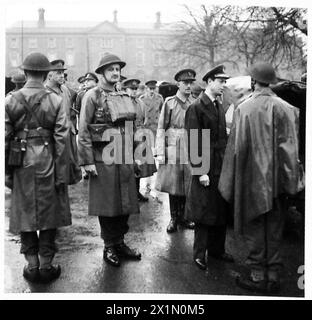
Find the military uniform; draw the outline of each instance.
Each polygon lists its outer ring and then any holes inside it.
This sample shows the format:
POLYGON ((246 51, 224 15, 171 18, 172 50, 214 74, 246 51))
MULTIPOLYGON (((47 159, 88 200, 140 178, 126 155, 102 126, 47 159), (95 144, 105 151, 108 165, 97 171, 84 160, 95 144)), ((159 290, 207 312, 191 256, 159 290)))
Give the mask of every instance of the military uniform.
MULTIPOLYGON (((12 189, 12 196, 10 218, 10 231, 16 233, 21 232, 21 253, 24 253, 29 265, 24 268, 23 276, 28 280, 47 282, 58 277, 60 273, 60 266, 55 267, 50 264, 56 251, 55 238, 57 228, 71 224, 71 218, 68 195, 66 185, 67 178, 66 173, 66 143, 68 135, 67 117, 60 97, 44 88, 43 82, 30 78, 22 89, 6 98, 5 103, 5 123, 6 179, 6 185, 12 189), (22 163, 17 166, 12 166, 10 158, 12 138, 16 141, 25 139, 26 149, 23 153, 22 163), (26 102, 33 112, 26 110, 26 102), (40 259, 40 271, 38 255, 40 259), (39 229, 39 236, 36 234, 39 229)), ((22 68, 28 72, 34 71, 44 74, 50 70, 50 64, 47 58, 39 53, 32 53, 25 58, 22 68)))
MULTIPOLYGON (((62 98, 63 105, 67 116, 68 121, 68 125, 70 129, 69 132, 67 148, 68 152, 68 184, 75 184, 79 182, 82 178, 81 171, 78 165, 77 142, 76 143, 77 127, 76 128, 77 117, 76 112, 73 110, 72 97, 70 90, 64 85, 57 85, 48 80, 46 83, 45 87, 52 92, 58 95, 62 98)), ((66 70, 64 67, 64 60, 55 60, 55 64, 52 60, 53 71, 58 70, 66 70)))
MULTIPOLYGON (((91 175, 89 179, 89 204, 88 211, 89 215, 98 216, 101 228, 101 236, 104 241, 104 260, 114 266, 119 266, 120 262, 117 254, 122 246, 124 249, 124 236, 127 232, 129 228, 128 223, 129 215, 135 214, 139 214, 139 209, 136 190, 134 170, 134 164, 126 164, 124 156, 121 163, 115 163, 107 164, 103 158, 103 151, 110 141, 102 141, 103 134, 108 130, 115 129, 116 135, 121 138, 121 145, 118 143, 117 147, 122 147, 123 152, 125 149, 126 141, 129 137, 125 137, 125 121, 133 121, 133 118, 116 121, 112 122, 112 114, 108 106, 107 99, 110 95, 114 93, 112 89, 103 82, 86 93, 83 100, 80 116, 78 142, 79 165, 83 166, 90 165, 95 165, 97 175, 91 175)), ((95 72, 100 73, 108 66, 118 64, 121 68, 126 64, 113 54, 108 54, 101 59, 100 64, 95 72)), ((133 255, 133 258, 139 259, 141 255, 133 255)))
MULTIPOLYGON (((190 176, 186 162, 185 137, 184 132, 185 116, 186 112, 190 105, 194 100, 190 94, 188 97, 182 95, 179 90, 175 96, 169 97, 165 100, 161 111, 158 125, 158 129, 156 141, 156 153, 158 157, 160 156, 165 158, 165 164, 159 164, 156 181, 156 189, 160 191, 169 193, 171 221, 174 221, 174 226, 178 221, 182 224, 184 221, 185 198, 190 176), (175 163, 170 163, 171 157, 176 158, 175 163), (164 137, 164 129, 167 133, 167 138, 164 137)), ((192 70, 186 69, 177 73, 175 79, 179 81, 194 81, 196 73, 192 70)), ((176 225, 173 229, 168 226, 167 231, 176 230, 176 225)))
MULTIPOLYGON (((229 261, 232 261, 231 255, 225 254, 225 243, 228 205, 221 196, 218 190, 218 185, 227 138, 226 131, 225 115, 222 107, 215 97, 207 96, 207 89, 189 108, 186 113, 185 120, 185 127, 190 137, 190 129, 198 129, 198 155, 203 155, 202 138, 202 130, 206 129, 210 129, 210 148, 209 152, 210 160, 210 168, 208 169, 202 164, 208 160, 203 159, 201 164, 193 163, 190 157, 190 163, 192 170, 192 176, 187 193, 186 213, 186 217, 195 222, 194 245, 193 254, 195 263, 201 268, 206 268, 206 254, 208 250, 208 255, 229 261), (205 186, 200 182, 200 178, 205 175, 209 177, 209 184, 205 186)), ((203 81, 208 81, 208 79, 225 79, 230 78, 223 72, 223 66, 218 66, 210 71, 204 76, 203 81)))

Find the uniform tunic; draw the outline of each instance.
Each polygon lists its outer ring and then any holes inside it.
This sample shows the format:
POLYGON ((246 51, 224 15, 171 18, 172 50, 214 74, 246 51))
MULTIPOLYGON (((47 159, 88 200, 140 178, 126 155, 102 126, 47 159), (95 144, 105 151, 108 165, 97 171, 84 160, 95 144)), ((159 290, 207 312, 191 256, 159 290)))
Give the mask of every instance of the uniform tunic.
POLYGON ((156 189, 163 192, 166 192, 172 195, 182 196, 186 196, 186 187, 189 183, 190 174, 186 164, 183 163, 181 156, 185 155, 185 140, 184 130, 185 114, 189 106, 194 100, 190 95, 188 98, 183 97, 179 91, 178 91, 176 95, 166 99, 162 108, 160 115, 156 140, 156 155, 166 157, 166 164, 160 164, 157 174, 156 183, 156 189), (175 157, 177 159, 176 163, 170 163, 170 159, 174 160, 175 157), (164 129, 167 131, 167 138, 165 139, 164 129))
POLYGON ((118 131, 118 135, 122 137, 123 145, 123 151, 125 146, 125 134, 124 123, 117 124, 112 122, 111 115, 105 99, 111 90, 103 85, 99 86, 87 91, 82 101, 79 126, 78 143, 78 153, 80 166, 85 165, 95 164, 99 176, 91 176, 89 180, 89 215, 112 217, 134 214, 139 212, 133 164, 125 164, 124 160, 121 164, 114 163, 110 164, 104 163, 103 156, 103 149, 110 142, 96 141, 93 137, 96 130, 100 130, 102 135, 108 129, 114 128, 118 131))
MULTIPOLYGON (((55 184, 66 183, 66 151, 65 147, 68 134, 67 120, 64 108, 62 108, 62 99, 55 94, 49 92, 42 100, 40 105, 35 106, 34 110, 40 122, 41 127, 49 131, 51 136, 49 140, 49 144, 45 146, 41 137, 27 139, 27 146, 23 161, 23 166, 17 168, 12 171, 7 164, 7 156, 9 149, 9 145, 12 135, 24 129, 26 114, 24 106, 20 103, 11 95, 7 96, 5 102, 5 129, 6 173, 12 172, 13 178, 12 201, 10 216, 10 231, 16 233, 52 229, 71 224, 71 217, 67 189, 59 191, 55 189, 55 184)), ((36 94, 46 88, 40 83, 29 80, 21 90, 27 102, 31 105, 36 94)), ((37 122, 32 117, 29 123, 29 129, 36 129, 38 126, 37 122)))

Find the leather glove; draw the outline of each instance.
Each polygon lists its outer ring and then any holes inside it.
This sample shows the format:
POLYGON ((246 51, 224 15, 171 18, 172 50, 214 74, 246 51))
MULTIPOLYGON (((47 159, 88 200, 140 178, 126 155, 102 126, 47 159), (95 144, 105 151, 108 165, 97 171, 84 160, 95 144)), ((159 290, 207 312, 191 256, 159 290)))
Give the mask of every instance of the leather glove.
POLYGON ((98 174, 96 168, 97 167, 93 164, 89 165, 87 165, 83 166, 84 169, 86 173, 91 175, 92 176, 97 176, 98 174))
POLYGON ((209 186, 210 184, 210 180, 208 175, 206 174, 207 175, 203 175, 199 177, 200 184, 204 186, 205 187, 209 186))
POLYGON ((158 155, 157 158, 158 163, 160 164, 164 164, 165 162, 165 156, 161 155, 158 155))

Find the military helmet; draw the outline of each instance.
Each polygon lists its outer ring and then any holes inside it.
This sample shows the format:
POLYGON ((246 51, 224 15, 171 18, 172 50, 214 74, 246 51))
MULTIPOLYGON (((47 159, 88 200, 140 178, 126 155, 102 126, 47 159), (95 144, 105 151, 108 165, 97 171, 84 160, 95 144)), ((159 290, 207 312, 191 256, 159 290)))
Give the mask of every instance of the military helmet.
POLYGON ((35 71, 45 71, 47 72, 51 70, 51 65, 47 57, 41 53, 35 52, 36 53, 31 53, 26 56, 24 60, 22 65, 19 67, 24 70, 35 71))
POLYGON ((275 70, 273 68, 269 63, 261 62, 253 65, 250 70, 250 76, 255 80, 261 83, 270 84, 276 83, 277 81, 275 70))
POLYGON ((99 65, 96 69, 95 72, 99 74, 101 74, 101 71, 106 67, 113 64, 119 64, 121 69, 122 68, 127 64, 123 61, 121 61, 121 59, 117 56, 113 54, 109 53, 106 53, 101 59, 99 65))
POLYGON ((26 78, 24 74, 16 74, 12 76, 11 81, 16 84, 17 83, 24 83, 26 82, 26 78))

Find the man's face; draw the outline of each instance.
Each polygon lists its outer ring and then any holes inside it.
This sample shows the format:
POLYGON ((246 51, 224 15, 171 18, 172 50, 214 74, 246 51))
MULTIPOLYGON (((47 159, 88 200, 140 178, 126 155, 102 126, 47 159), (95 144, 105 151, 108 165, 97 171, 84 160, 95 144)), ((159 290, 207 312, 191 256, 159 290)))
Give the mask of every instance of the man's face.
POLYGON ((57 70, 55 71, 51 71, 50 74, 50 80, 54 81, 57 84, 62 85, 65 81, 64 75, 64 71, 62 70, 57 70))
POLYGON ((92 79, 89 79, 85 81, 84 84, 85 88, 89 89, 95 87, 97 85, 96 81, 92 79))
POLYGON ((131 88, 126 88, 126 91, 128 95, 132 97, 136 97, 137 89, 138 88, 133 88, 135 87, 131 88))
POLYGON ((226 79, 222 78, 217 78, 213 80, 212 79, 208 79, 208 85, 212 94, 216 97, 222 95, 226 84, 226 79))
POLYGON ((117 83, 120 79, 120 72, 121 74, 120 65, 118 64, 113 64, 104 69, 103 74, 104 79, 109 83, 113 84, 117 83))
POLYGON ((186 95, 190 95, 191 93, 191 88, 193 81, 189 80, 184 80, 186 81, 179 81, 178 84, 179 90, 182 94, 186 95))
POLYGON ((150 97, 152 97, 154 95, 155 91, 156 88, 154 87, 149 87, 148 86, 147 91, 150 97))

